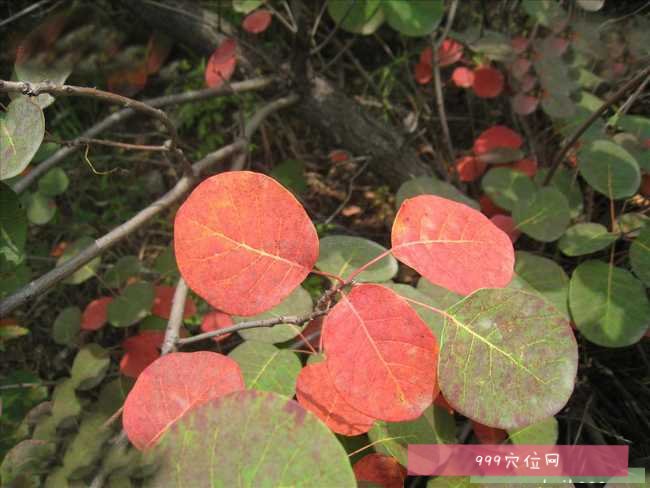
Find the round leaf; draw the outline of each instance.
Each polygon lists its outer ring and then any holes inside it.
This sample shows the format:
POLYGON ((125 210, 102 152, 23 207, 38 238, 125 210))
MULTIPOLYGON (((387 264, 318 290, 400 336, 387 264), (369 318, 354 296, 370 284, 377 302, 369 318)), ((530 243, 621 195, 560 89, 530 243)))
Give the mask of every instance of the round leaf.
POLYGON ((160 356, 160 348, 164 339, 164 332, 159 330, 145 330, 134 336, 127 338, 122 344, 125 353, 120 362, 120 372, 124 375, 132 378, 136 378, 152 363, 160 356))
POLYGON ((294 395, 296 379, 302 367, 300 360, 294 352, 286 349, 279 349, 273 345, 254 341, 245 341, 229 353, 229 357, 235 360, 241 368, 246 388, 264 391, 272 391, 290 397, 294 395))
POLYGON ((28 218, 31 223, 38 225, 43 225, 51 221, 55 214, 57 208, 54 200, 38 192, 24 195, 24 200, 28 218))
POLYGON ((372 426, 374 419, 358 411, 348 404, 337 390, 334 385, 325 362, 311 363, 300 371, 296 386, 296 397, 301 406, 315 414, 319 418, 333 431, 344 436, 356 436, 367 432, 372 426))
POLYGON ((260 9, 248 15, 244 20, 242 24, 243 29, 249 33, 256 34, 264 32, 270 25, 272 20, 272 14, 267 10, 260 9))
POLYGON ((397 462, 396 458, 377 453, 373 453, 365 456, 354 464, 353 468, 356 479, 359 481, 359 486, 365 488, 369 485, 363 483, 369 483, 371 487, 379 486, 387 488, 400 488, 404 486, 406 479, 407 472, 405 468, 397 462))
MULTIPOLYGON (((570 215, 573 219, 577 217, 583 212, 583 195, 575 174, 563 168, 558 168, 551 180, 549 185, 555 188, 563 194, 567 199, 570 209, 570 215)), ((542 167, 535 175, 535 181, 539 186, 545 180, 548 170, 542 167)))
POLYGON ((215 308, 229 314, 249 316, 268 310, 282 301, 298 286, 312 269, 318 257, 318 240, 315 228, 303 208, 293 195, 271 178, 261 174, 243 171, 222 173, 204 180, 192 193, 177 212, 174 225, 175 253, 180 270, 189 287, 215 308))
POLYGON ((73 345, 77 338, 80 330, 82 312, 78 307, 72 306, 63 309, 59 314, 55 320, 52 331, 52 338, 57 344, 64 345, 73 345))
POLYGON ((134 324, 148 315, 151 310, 154 300, 155 295, 154 288, 150 283, 135 283, 125 288, 121 295, 114 299, 108 306, 108 319, 111 324, 116 327, 127 327, 134 324))
MULTIPOLYGON (((320 240, 320 254, 316 266, 322 271, 339 276, 345 279, 355 270, 386 251, 384 247, 372 241, 359 237, 339 235, 335 236, 326 236, 320 240)), ((379 282, 391 280, 397 273, 398 269, 397 262, 394 257, 388 255, 358 275, 355 280, 361 282, 379 282)))
POLYGON ((560 239, 558 242, 559 249, 567 256, 578 256, 595 252, 603 249, 607 247, 612 243, 616 241, 617 236, 608 232, 607 228, 600 224, 594 223, 581 223, 570 227, 560 239))
POLYGON ((47 472, 47 467, 50 463, 56 452, 56 443, 40 440, 27 439, 20 442, 14 446, 6 454, 0 466, 0 476, 3 486, 37 486, 32 484, 27 485, 27 477, 41 474, 47 472))
POLYGON ((0 119, 0 180, 11 178, 20 174, 25 169, 36 153, 43 139, 45 128, 45 122, 42 109, 27 97, 20 96, 8 104, 6 116, 0 119))
POLYGON ((515 271, 518 277, 527 285, 544 297, 568 318, 569 317, 568 302, 569 279, 564 269, 553 260, 522 251, 516 251, 515 271))
POLYGON ((647 330, 650 323, 650 305, 643 285, 627 270, 598 261, 592 260, 581 263, 574 271, 570 281, 569 302, 572 316, 578 329, 591 342, 608 347, 624 347, 638 342, 647 330))
POLYGON ((0 207, 2 210, 0 213, 0 271, 10 271, 23 262, 25 256, 24 251, 27 235, 27 219, 18 197, 7 185, 0 183, 0 207))
POLYGON ((411 0, 407 2, 400 0, 385 0, 382 5, 387 22, 394 29, 407 36, 413 36, 415 37, 428 35, 437 28, 444 14, 444 2, 441 0, 411 0))
POLYGON ((81 327, 82 330, 91 330, 89 331, 97 330, 103 327, 108 320, 108 305, 113 301, 113 297, 101 297, 90 302, 86 307, 83 313, 81 327))
POLYGON ((220 86, 226 81, 230 79, 235 69, 237 61, 237 45, 235 40, 231 39, 225 39, 216 49, 209 58, 204 74, 206 85, 211 88, 216 88, 220 86))
POLYGON ((141 450, 152 447, 174 422, 191 410, 195 411, 198 406, 232 392, 244 389, 244 384, 241 372, 236 362, 226 356, 212 352, 200 351, 191 353, 171 353, 161 357, 144 370, 127 396, 122 417, 124 430, 134 446, 141 450))
POLYGON ((101 383, 110 365, 110 359, 108 351, 97 344, 92 343, 81 348, 75 357, 70 374, 73 381, 77 384, 76 389, 81 390, 89 390, 101 383))
POLYGON ((369 432, 368 435, 377 451, 396 458, 399 463, 406 467, 407 463, 408 444, 453 444, 456 440, 456 428, 454 416, 439 406, 432 405, 425 410, 421 416, 414 420, 405 422, 389 422, 377 421, 369 432))
POLYGON ((396 203, 398 207, 408 198, 414 197, 420 195, 426 194, 435 195, 462 203, 478 210, 480 208, 478 203, 466 196, 451 184, 432 177, 423 176, 412 179, 402 184, 398 190, 396 197, 396 203))
POLYGON ((565 231, 570 222, 570 212, 566 197, 557 189, 550 187, 544 187, 516 203, 514 207, 512 215, 517 225, 517 229, 537 240, 544 242, 551 242, 559 238, 565 231))
MULTIPOLYGON (((155 286, 155 296, 151 312, 152 314, 165 319, 169 319, 170 317, 173 301, 173 297, 175 293, 175 287, 171 286, 162 286, 155 286)), ((196 307, 191 297, 187 295, 184 307, 183 318, 186 319, 196 314, 196 307)))
MULTIPOLYGON (((290 295, 278 305, 268 311, 252 317, 232 317, 236 323, 274 318, 282 316, 301 316, 309 314, 313 308, 312 298, 306 290, 300 286, 292 291, 290 295)), ((279 324, 269 328, 259 328, 242 330, 238 333, 246 340, 252 340, 269 343, 277 343, 286 341, 293 338, 301 331, 302 327, 291 324, 279 324)))
POLYGON ((142 266, 139 259, 135 256, 121 256, 114 265, 107 270, 104 276, 104 284, 109 287, 114 288, 120 288, 126 285, 129 279, 137 276, 142 269, 142 266))
POLYGON ((65 172, 60 168, 53 168, 47 172, 44 176, 39 179, 38 184, 38 189, 40 193, 48 197, 55 197, 65 192, 69 185, 69 180, 65 172))
POLYGON ((344 2, 338 1, 328 2, 327 6, 329 14, 336 23, 343 29, 349 32, 366 35, 372 34, 384 21, 384 13, 381 7, 380 0, 359 0, 354 2, 344 2))
POLYGON ((469 296, 447 310, 439 364, 439 381, 443 395, 454 409, 474 420, 488 426, 504 429, 519 428, 553 415, 563 407, 572 393, 577 370, 578 356, 577 345, 567 318, 551 305, 537 295, 520 290, 502 289, 483 289, 469 296))
POLYGON ((648 288, 650 285, 650 226, 645 226, 630 247, 629 255, 630 263, 634 272, 648 288))
POLYGON ((479 288, 506 286, 512 277, 514 261, 514 250, 510 238, 481 213, 464 205, 435 196, 423 195, 405 201, 400 208, 392 228, 392 241, 393 255, 400 261, 413 268, 431 282, 463 295, 469 294, 479 288))
MULTIPOLYGON (((87 263, 63 281, 63 283, 76 285, 81 283, 94 276, 101 262, 101 257, 98 256, 87 263)), ((64 252, 57 261, 57 266, 59 266, 70 260, 88 247, 94 244, 94 240, 89 237, 82 237, 66 247, 64 252)))
POLYGON ((508 432, 510 441, 514 444, 533 445, 553 445, 557 443, 558 435, 558 420, 554 417, 549 417, 533 424, 519 429, 512 430, 508 432))
POLYGON ((511 168, 500 167, 490 169, 484 176, 482 180, 481 185, 484 191, 495 204, 507 210, 512 211, 516 203, 535 192, 535 185, 528 176, 511 168))
POLYGON ((640 170, 637 161, 621 146, 611 141, 602 139, 589 142, 578 151, 580 173, 590 185, 599 192, 612 199, 619 199, 629 197, 635 194, 640 185, 640 170))
POLYGON ((345 401, 354 408, 371 417, 389 421, 399 421, 417 418, 432 402, 437 390, 435 375, 438 347, 435 337, 406 301, 387 288, 377 285, 364 284, 353 288, 349 295, 344 295, 328 314, 323 325, 322 340, 327 359, 326 363, 333 383, 345 401))
POLYGON ((356 485, 347 454, 333 433, 311 413, 292 400, 273 393, 248 390, 223 396, 191 410, 171 426, 156 451, 159 455, 159 468, 144 486, 162 486, 173 480, 181 486, 278 486, 309 487, 314 486, 352 488, 356 485))

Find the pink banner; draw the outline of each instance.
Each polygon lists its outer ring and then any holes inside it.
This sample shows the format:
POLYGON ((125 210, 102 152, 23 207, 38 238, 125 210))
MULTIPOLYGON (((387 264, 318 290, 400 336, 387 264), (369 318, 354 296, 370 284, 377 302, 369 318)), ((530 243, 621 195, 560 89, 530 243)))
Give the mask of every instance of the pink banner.
POLYGON ((628 446, 622 446, 510 445, 456 445, 414 444, 408 446, 408 475, 463 476, 628 476, 628 446))

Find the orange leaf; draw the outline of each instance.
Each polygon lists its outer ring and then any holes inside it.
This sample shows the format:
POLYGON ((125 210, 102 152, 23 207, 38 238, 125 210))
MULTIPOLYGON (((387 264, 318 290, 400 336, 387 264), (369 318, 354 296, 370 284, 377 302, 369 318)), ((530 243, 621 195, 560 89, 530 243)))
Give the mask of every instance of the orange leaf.
POLYGON ((509 237, 497 227, 483 214, 463 204, 432 195, 421 195, 404 201, 397 214, 392 230, 392 249, 394 257, 417 271, 429 281, 462 295, 467 295, 481 288, 503 288, 512 280, 514 261, 514 250, 509 237))
POLYGON ((123 375, 130 377, 137 378, 143 370, 160 356, 160 348, 164 339, 164 332, 160 331, 143 331, 142 333, 128 338, 122 343, 122 347, 125 353, 120 362, 120 370, 123 375))
POLYGON ((463 54, 463 46, 457 42, 452 39, 445 39, 441 45, 438 50, 438 56, 439 66, 442 67, 448 66, 455 63, 461 59, 463 54))
POLYGON ((215 88, 221 86, 225 81, 229 80, 234 72, 236 65, 236 57, 237 45, 235 41, 231 39, 225 39, 210 56, 205 72, 205 77, 206 85, 211 88, 215 88))
POLYGON ((458 159, 455 163, 455 168, 458 173, 460 181, 467 182, 476 181, 485 171, 488 164, 472 156, 465 156, 458 159))
POLYGON ((388 421, 402 421, 417 418, 432 402, 438 390, 436 376, 438 345, 432 333, 406 301, 391 290, 379 285, 364 284, 355 287, 334 306, 325 319, 322 336, 329 375, 345 402, 368 416, 388 421))
POLYGON ((426 84, 430 82, 432 78, 432 65, 428 64, 419 63, 415 65, 414 72, 414 78, 418 84, 426 84))
POLYGON ((473 71, 465 67, 458 67, 453 70, 452 76, 452 80, 457 86, 465 88, 469 88, 474 84, 475 76, 473 71))
POLYGON ((97 330, 103 327, 107 321, 107 307, 113 300, 113 298, 109 296, 101 297, 90 302, 85 309, 82 316, 81 329, 84 330, 97 330))
POLYGON ((177 212, 174 225, 174 238, 175 254, 180 272, 190 287, 216 309, 232 315, 251 316, 270 309, 289 295, 311 271, 318 257, 319 245, 316 231, 305 211, 294 195, 270 177, 257 173, 242 171, 223 173, 206 179, 195 189, 177 212))
MULTIPOLYGON (((169 286, 161 286, 155 286, 155 297, 151 312, 152 314, 168 320, 170 317, 175 287, 169 286)), ((196 314, 196 307, 192 299, 188 296, 186 300, 183 314, 183 318, 186 319, 196 314)))
POLYGON ((484 131, 475 141, 473 147, 474 153, 477 155, 484 155, 496 149, 501 148, 519 149, 523 145, 523 140, 520 135, 507 127, 500 125, 496 125, 484 131))
POLYGON ((507 234, 510 238, 513 243, 516 242, 521 235, 521 231, 518 230, 513 218, 507 215, 499 214, 492 216, 490 220, 499 228, 507 234))
MULTIPOLYGON (((229 327, 233 325, 234 323, 230 315, 215 310, 208 313, 204 316, 200 327, 203 332, 209 332, 229 327)), ((216 343, 224 340, 232 334, 230 333, 212 338, 216 343)))
POLYGON ((248 15, 243 21, 242 26, 244 30, 250 33, 256 34, 264 32, 270 25, 272 20, 272 16, 270 12, 266 10, 260 9, 253 12, 248 15))
POLYGON ((384 488, 403 488, 407 473, 405 468, 393 457, 382 454, 374 453, 365 456, 354 464, 353 469, 355 476, 358 481, 365 481, 375 483, 384 488))

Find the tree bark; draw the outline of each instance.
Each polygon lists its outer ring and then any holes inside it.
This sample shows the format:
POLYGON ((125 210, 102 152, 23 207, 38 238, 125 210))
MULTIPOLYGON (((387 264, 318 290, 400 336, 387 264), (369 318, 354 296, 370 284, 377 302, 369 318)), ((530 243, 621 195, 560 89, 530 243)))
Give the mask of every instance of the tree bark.
MULTIPOLYGON (((376 117, 326 79, 318 76, 310 76, 307 86, 296 87, 302 98, 293 110, 293 114, 311 126, 316 127, 330 143, 347 150, 355 156, 370 156, 370 168, 389 185, 394 188, 413 177, 433 174, 432 167, 420 159, 415 149, 407 140, 401 129, 390 125, 376 117)), ((144 0, 140 2, 124 2, 132 11, 155 29, 162 31, 179 42, 206 56, 210 55, 223 38, 236 35, 236 30, 214 12, 208 11, 196 4, 179 0, 158 1, 144 0)), ((278 69, 282 64, 274 53, 263 51, 256 45, 242 41, 239 64, 247 74, 253 75, 259 66, 267 66, 278 69)), ((301 80, 302 76, 295 76, 292 81, 301 80)), ((289 69, 285 61, 284 66, 289 69)))

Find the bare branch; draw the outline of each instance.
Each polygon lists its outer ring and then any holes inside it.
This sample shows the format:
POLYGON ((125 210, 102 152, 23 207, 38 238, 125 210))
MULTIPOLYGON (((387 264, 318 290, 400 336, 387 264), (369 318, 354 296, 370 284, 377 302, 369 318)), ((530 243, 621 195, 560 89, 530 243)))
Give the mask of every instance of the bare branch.
MULTIPOLYGON (((237 83, 233 83, 228 87, 211 88, 170 95, 145 100, 142 102, 155 108, 198 101, 205 99, 234 93, 264 89, 277 81, 273 78, 266 77, 253 79, 237 83)), ((24 191, 33 183, 50 169, 80 149, 81 145, 62 148, 44 161, 37 165, 13 186, 13 190, 19 194, 24 191)), ((110 115, 84 132, 79 138, 92 138, 120 122, 125 120, 137 113, 133 108, 126 108, 110 115)))
POLYGON ((184 279, 181 277, 178 282, 175 291, 172 302, 172 307, 161 350, 161 355, 165 355, 173 350, 178 340, 180 328, 183 322, 183 317, 188 291, 188 287, 184 279))
POLYGON ((98 145, 113 147, 128 150, 150 151, 159 152, 169 152, 170 148, 169 145, 146 145, 126 143, 117 141, 81 137, 71 140, 59 140, 50 138, 44 139, 48 142, 53 142, 59 145, 67 147, 71 146, 98 145))
MULTIPOLYGON (((249 138, 256 131, 267 116, 276 111, 294 104, 298 101, 299 96, 292 94, 269 103, 256 112, 246 126, 244 133, 245 137, 237 140, 229 145, 207 155, 202 159, 192 165, 192 174, 183 176, 171 190, 130 219, 103 236, 68 261, 43 275, 16 292, 0 301, 0 317, 4 317, 28 300, 38 295, 73 273, 91 260, 141 227, 156 215, 182 198, 195 184, 201 172, 218 162, 243 150, 247 147, 249 138)), ((241 168, 231 167, 233 171, 241 168)))

